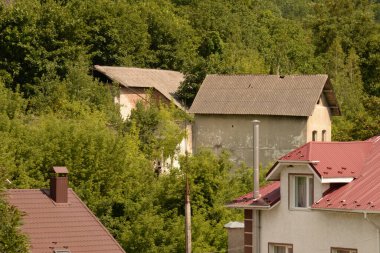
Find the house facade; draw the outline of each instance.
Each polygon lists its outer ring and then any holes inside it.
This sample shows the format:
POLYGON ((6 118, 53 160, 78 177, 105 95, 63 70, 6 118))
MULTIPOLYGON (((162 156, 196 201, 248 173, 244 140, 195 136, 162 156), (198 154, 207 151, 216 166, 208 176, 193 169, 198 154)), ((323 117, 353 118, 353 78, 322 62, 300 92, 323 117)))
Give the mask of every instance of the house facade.
POLYGON ((64 167, 53 167, 54 176, 52 176, 50 183, 50 189, 10 189, 5 192, 6 200, 23 214, 21 231, 26 235, 29 241, 30 253, 81 253, 96 252, 119 253, 126 253, 123 249, 96 217, 80 199, 72 189, 68 188, 68 170, 64 167))
POLYGON ((294 252, 323 253, 371 253, 380 252, 380 135, 367 141, 351 142, 310 142, 280 158, 267 174, 266 180, 273 181, 260 189, 260 197, 254 200, 252 192, 238 198, 227 206, 244 209, 244 253, 251 253, 290 253, 294 252))
POLYGON ((217 153, 224 149, 230 151, 232 158, 237 164, 244 163, 248 165, 252 165, 252 120, 259 120, 261 124, 260 143, 261 143, 260 160, 264 166, 273 162, 280 156, 309 141, 331 141, 331 118, 335 115, 341 115, 330 81, 326 75, 290 76, 264 75, 208 75, 204 81, 190 109, 195 116, 192 133, 193 139, 193 151, 202 148, 210 148, 217 153))
POLYGON ((115 102, 119 104, 121 114, 124 119, 128 118, 133 108, 135 108, 138 101, 146 101, 149 95, 151 97, 158 102, 168 104, 172 102, 178 107, 185 110, 181 103, 176 98, 175 93, 180 85, 184 78, 183 74, 176 71, 153 69, 148 69, 128 67, 104 66, 94 65, 94 76, 106 83, 114 83, 119 84, 119 93, 117 97, 115 97, 115 102))
MULTIPOLYGON (((186 109, 177 98, 175 94, 182 81, 184 80, 184 75, 181 73, 176 71, 155 69, 148 69, 128 67, 104 66, 94 65, 94 76, 106 83, 115 83, 119 85, 119 90, 118 94, 115 98, 115 103, 120 106, 120 112, 123 119, 127 119, 138 102, 145 102, 150 98, 158 103, 168 104, 172 103, 182 110, 186 111, 186 109)), ((182 140, 178 147, 178 152, 171 159, 157 161, 156 169, 161 172, 165 171, 172 166, 175 167, 179 167, 178 156, 183 155, 187 152, 191 153, 192 149, 192 130, 191 125, 184 122, 184 126, 186 129, 187 137, 182 140)))

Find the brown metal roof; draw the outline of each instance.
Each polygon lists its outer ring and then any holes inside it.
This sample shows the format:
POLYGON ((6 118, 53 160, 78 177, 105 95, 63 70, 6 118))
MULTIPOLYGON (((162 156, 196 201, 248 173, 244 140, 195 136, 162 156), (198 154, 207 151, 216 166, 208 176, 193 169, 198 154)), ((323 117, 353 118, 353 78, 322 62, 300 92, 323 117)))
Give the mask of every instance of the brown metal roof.
POLYGON ((174 103, 181 108, 183 108, 179 101, 177 101, 174 95, 181 83, 184 79, 184 75, 181 73, 176 71, 153 69, 147 69, 128 67, 124 67, 104 66, 94 65, 95 70, 101 73, 106 76, 113 81, 116 82, 125 87, 153 88, 157 90, 169 100, 173 100, 174 103))
POLYGON ((63 249, 67 248, 72 253, 104 252, 111 253, 126 253, 103 225, 99 221, 94 215, 79 198, 71 188, 68 192, 68 203, 59 204, 50 199, 48 190, 32 189, 21 190, 20 189, 7 190, 6 195, 8 202, 25 214, 22 220, 22 231, 29 237, 30 243, 30 253, 52 253, 54 249, 63 249))
POLYGON ((190 109, 190 113, 203 114, 245 114, 268 115, 305 116, 311 116, 315 105, 323 92, 325 95, 333 115, 340 115, 340 111, 333 91, 327 75, 292 75, 288 76, 268 75, 208 75, 205 79, 190 109))

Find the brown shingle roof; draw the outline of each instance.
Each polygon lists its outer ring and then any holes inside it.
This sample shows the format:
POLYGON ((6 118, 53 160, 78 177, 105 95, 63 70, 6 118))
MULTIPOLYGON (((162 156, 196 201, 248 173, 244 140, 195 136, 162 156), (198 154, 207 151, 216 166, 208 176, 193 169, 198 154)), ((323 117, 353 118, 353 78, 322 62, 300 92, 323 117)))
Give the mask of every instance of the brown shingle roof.
POLYGON ((267 115, 306 116, 311 115, 318 100, 323 91, 325 95, 333 115, 341 115, 337 102, 327 75, 303 75, 285 76, 281 77, 277 75, 208 75, 205 79, 190 109, 190 113, 203 114, 244 114, 267 115))
POLYGON ((94 65, 95 70, 103 74, 113 81, 118 83, 126 87, 154 88, 167 98, 169 100, 173 100, 174 103, 181 108, 183 108, 179 101, 177 101, 174 95, 184 78, 183 74, 179 72, 175 71, 154 69, 147 69, 128 67, 124 67, 104 66, 94 65))
POLYGON ((31 189, 22 190, 20 189, 11 189, 6 192, 6 196, 9 203, 24 213, 23 220, 22 231, 29 237, 31 253, 52 253, 54 249, 63 249, 67 247, 72 253, 104 252, 111 253, 126 253, 107 230, 94 215, 71 189, 68 190, 68 203, 55 203, 49 196, 49 190, 31 189))

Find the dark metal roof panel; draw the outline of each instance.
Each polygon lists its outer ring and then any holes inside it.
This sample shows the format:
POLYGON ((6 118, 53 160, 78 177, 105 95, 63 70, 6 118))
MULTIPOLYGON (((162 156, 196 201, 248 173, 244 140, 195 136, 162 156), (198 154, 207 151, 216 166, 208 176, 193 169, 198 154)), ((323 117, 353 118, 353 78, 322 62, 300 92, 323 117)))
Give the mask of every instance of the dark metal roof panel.
POLYGON ((269 184, 265 186, 260 188, 260 192, 261 196, 259 199, 254 199, 253 196, 253 191, 242 196, 234 200, 226 206, 230 207, 242 208, 246 207, 247 208, 252 208, 270 207, 274 205, 279 201, 280 201, 280 183, 281 182, 277 181, 269 184))

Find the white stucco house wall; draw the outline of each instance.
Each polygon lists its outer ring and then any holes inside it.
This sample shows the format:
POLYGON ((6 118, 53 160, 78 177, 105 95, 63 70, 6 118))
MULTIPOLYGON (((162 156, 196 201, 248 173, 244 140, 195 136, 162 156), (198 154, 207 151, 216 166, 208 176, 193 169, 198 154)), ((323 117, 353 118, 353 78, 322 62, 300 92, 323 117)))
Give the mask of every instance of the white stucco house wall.
POLYGON ((260 141, 261 145, 260 160, 264 167, 274 162, 280 156, 309 141, 331 141, 331 124, 332 116, 340 115, 340 110, 331 84, 327 75, 291 75, 287 76, 269 75, 207 75, 197 94, 189 112, 195 114, 192 133, 193 139, 193 153, 202 148, 209 148, 217 153, 224 149, 230 151, 232 160, 237 164, 243 163, 252 167, 252 120, 259 120, 261 125, 260 141))
POLYGON ((376 136, 366 141, 346 142, 310 142, 281 157, 269 171, 266 176, 267 181, 273 181, 260 189, 260 197, 254 200, 252 192, 238 198, 226 206, 244 209, 244 253, 380 253, 380 136, 376 136))
MULTIPOLYGON (((123 119, 127 119, 139 101, 147 101, 149 95, 158 103, 168 104, 172 103, 182 110, 186 111, 186 109, 174 94, 184 79, 184 75, 181 73, 176 71, 155 69, 149 69, 130 67, 106 66, 94 65, 94 76, 106 83, 110 83, 119 84, 119 93, 114 99, 116 104, 120 105, 120 113, 123 119)), ((184 155, 186 152, 191 153, 192 149, 191 136, 191 128, 190 123, 188 126, 184 124, 186 128, 187 137, 178 145, 178 153, 172 158, 162 161, 158 161, 159 166, 161 171, 166 171, 170 166, 179 167, 178 159, 178 155, 184 155)))

